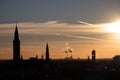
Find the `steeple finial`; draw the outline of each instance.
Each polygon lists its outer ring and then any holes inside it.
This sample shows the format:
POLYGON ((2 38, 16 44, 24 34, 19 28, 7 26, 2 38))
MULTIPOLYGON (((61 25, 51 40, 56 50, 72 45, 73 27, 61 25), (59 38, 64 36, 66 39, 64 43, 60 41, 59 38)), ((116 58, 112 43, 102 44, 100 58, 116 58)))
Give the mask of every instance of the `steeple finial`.
POLYGON ((17 20, 16 22, 16 28, 17 26, 17 20))

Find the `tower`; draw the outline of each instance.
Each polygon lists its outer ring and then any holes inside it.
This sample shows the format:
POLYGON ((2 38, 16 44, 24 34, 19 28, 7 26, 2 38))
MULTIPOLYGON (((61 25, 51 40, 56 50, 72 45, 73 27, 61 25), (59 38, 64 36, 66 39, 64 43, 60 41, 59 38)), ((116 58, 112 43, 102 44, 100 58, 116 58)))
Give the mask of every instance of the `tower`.
POLYGON ((46 62, 49 62, 49 47, 47 42, 46 47, 46 62))
POLYGON ((18 30, 17 26, 17 22, 16 21, 16 26, 14 34, 13 47, 13 60, 15 61, 19 61, 20 59, 20 43, 18 30))
POLYGON ((94 50, 92 50, 92 61, 95 62, 96 58, 96 51, 94 50))

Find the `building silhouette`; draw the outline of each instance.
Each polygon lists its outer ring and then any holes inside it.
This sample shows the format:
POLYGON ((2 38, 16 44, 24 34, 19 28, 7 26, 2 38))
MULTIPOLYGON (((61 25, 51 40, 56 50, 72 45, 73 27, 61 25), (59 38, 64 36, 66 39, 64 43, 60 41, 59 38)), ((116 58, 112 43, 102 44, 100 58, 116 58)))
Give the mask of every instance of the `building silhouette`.
POLYGON ((94 50, 92 50, 92 61, 95 62, 96 60, 96 51, 94 50))
POLYGON ((90 62, 90 58, 89 55, 87 61, 90 62))
POLYGON ((46 62, 49 62, 49 47, 47 42, 46 47, 46 62))
POLYGON ((16 21, 16 26, 14 34, 13 47, 13 60, 15 61, 19 61, 20 59, 20 43, 18 30, 17 26, 17 22, 16 21))

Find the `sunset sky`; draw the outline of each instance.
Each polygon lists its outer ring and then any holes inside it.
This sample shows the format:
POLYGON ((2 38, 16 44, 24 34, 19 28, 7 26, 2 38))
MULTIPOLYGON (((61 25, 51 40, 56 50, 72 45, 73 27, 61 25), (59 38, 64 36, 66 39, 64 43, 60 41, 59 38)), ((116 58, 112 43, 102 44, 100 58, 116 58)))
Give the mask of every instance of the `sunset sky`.
POLYGON ((74 51, 68 55, 73 55, 73 58, 87 58, 89 55, 91 59, 91 52, 94 48, 96 51, 97 58, 111 58, 116 55, 120 55, 120 0, 0 0, 0 59, 12 59, 13 51, 13 39, 16 22, 17 20, 17 25, 19 30, 19 34, 21 43, 21 55, 22 55, 24 59, 28 59, 31 57, 36 57, 36 53, 40 59, 42 54, 44 55, 45 53, 45 46, 47 42, 48 42, 50 49, 50 58, 55 59, 62 59, 66 57, 66 55, 65 50, 69 48, 74 51))

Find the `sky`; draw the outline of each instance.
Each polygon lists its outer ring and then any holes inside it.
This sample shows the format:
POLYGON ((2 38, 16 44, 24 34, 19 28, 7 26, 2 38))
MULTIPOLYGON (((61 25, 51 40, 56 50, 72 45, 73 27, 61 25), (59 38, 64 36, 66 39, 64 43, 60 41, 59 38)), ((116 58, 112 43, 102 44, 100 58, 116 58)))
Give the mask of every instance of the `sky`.
POLYGON ((37 54, 40 59, 42 54, 44 55, 45 53, 45 46, 47 42, 49 43, 50 51, 50 56, 52 59, 65 58, 66 56, 66 52, 65 54, 66 49, 70 48, 73 52, 68 55, 73 55, 73 58, 87 58, 89 55, 91 58, 91 52, 94 48, 95 49, 97 54, 97 58, 111 58, 115 55, 119 55, 120 51, 119 49, 120 45, 120 33, 110 32, 104 24, 112 23, 113 22, 117 20, 120 20, 120 0, 0 0, 0 59, 12 59, 13 51, 12 52, 13 44, 12 45, 13 41, 14 32, 16 24, 15 22, 17 21, 17 26, 18 26, 21 44, 21 55, 23 55, 23 58, 28 59, 31 57, 35 57, 37 54))
POLYGON ((56 20, 60 22, 63 22, 74 23, 79 20, 80 20, 92 23, 96 23, 111 22, 115 17, 115 19, 119 16, 120 11, 119 6, 120 8, 120 1, 118 0, 0 0, 0 19, 1 17, 0 23, 6 23, 10 22, 12 23, 16 21, 16 20, 20 22, 41 22, 52 21, 56 20))

